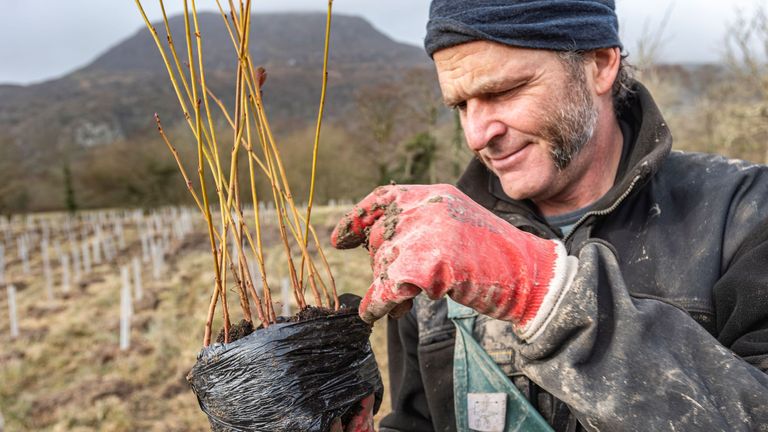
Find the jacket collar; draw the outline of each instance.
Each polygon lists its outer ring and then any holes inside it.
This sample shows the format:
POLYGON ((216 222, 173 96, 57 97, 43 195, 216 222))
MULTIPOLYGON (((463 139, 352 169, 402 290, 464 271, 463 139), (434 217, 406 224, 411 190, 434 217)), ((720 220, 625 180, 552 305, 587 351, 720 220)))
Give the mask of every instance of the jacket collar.
MULTIPOLYGON (((591 212, 598 212, 610 210, 633 189, 637 189, 650 179, 658 170, 671 149, 672 137, 668 127, 650 93, 643 85, 636 81, 632 85, 632 94, 626 104, 619 110, 618 117, 629 125, 634 132, 627 154, 623 156, 616 182, 612 188, 592 206, 591 212)), ((458 188, 484 207, 505 215, 513 224, 522 228, 529 225, 529 231, 550 236, 552 232, 534 205, 530 200, 514 200, 494 191, 493 183, 498 183, 498 178, 477 159, 473 159, 457 183, 458 188), (525 220, 511 220, 521 218, 525 220)))

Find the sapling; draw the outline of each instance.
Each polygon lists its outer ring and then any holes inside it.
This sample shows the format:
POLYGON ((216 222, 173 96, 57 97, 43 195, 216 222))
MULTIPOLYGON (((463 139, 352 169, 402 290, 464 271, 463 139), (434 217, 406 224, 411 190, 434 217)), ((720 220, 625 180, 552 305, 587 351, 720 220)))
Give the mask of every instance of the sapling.
POLYGON ((10 335, 12 339, 18 338, 19 334, 17 311, 16 292, 16 288, 14 284, 9 284, 6 288, 7 294, 7 298, 9 311, 10 329, 10 335))
POLYGON ((0 285, 4 284, 5 282, 5 250, 3 244, 0 244, 0 285))
POLYGON ((143 288, 141 276, 141 265, 140 261, 138 257, 133 257, 131 262, 132 264, 133 279, 134 295, 136 300, 142 300, 143 296, 143 288))
POLYGON ((82 265, 81 260, 80 249, 76 241, 70 244, 70 248, 72 257, 73 281, 78 284, 83 278, 82 273, 82 265))
POLYGON ((291 289, 290 282, 288 278, 281 278, 281 287, 282 309, 282 316, 291 316, 291 309, 290 305, 291 301, 291 289))
MULTIPOLYGON (((326 35, 322 94, 314 143, 310 193, 305 209, 297 205, 261 99, 261 91, 267 72, 254 66, 249 49, 251 0, 241 1, 238 9, 231 0, 229 15, 217 3, 237 56, 234 106, 229 110, 206 85, 202 46, 203 35, 199 28, 195 0, 184 1, 185 13, 186 59, 180 60, 169 27, 162 0, 160 4, 166 31, 167 49, 144 13, 141 3, 137 0, 137 5, 163 60, 186 122, 193 134, 197 150, 196 185, 191 181, 174 145, 164 131, 160 118, 156 115, 155 120, 159 134, 175 159, 187 187, 206 224, 214 273, 212 293, 202 343, 207 348, 211 341, 213 320, 218 308, 223 318, 221 341, 226 345, 230 341, 231 320, 227 297, 230 285, 238 297, 243 320, 253 327, 254 314, 265 331, 277 321, 264 259, 264 248, 261 224, 268 217, 278 225, 280 243, 286 263, 288 277, 281 290, 285 315, 290 314, 290 303, 295 302, 300 310, 297 319, 310 307, 310 294, 316 307, 340 308, 333 277, 316 233, 310 224, 319 139, 326 84, 331 1, 329 5, 326 35), (214 126, 212 109, 217 105, 231 130, 231 141, 225 152, 220 144, 221 135, 214 126), (269 187, 266 199, 257 195, 257 182, 266 181, 269 187), (243 157, 247 163, 247 173, 238 173, 243 157), (253 217, 253 232, 246 225, 246 214, 253 217), (318 252, 310 254, 310 245, 318 252), (215 196, 209 196, 209 190, 215 191, 215 196), (301 262, 294 258, 300 253, 301 262)), ((162 238, 160 245, 168 244, 168 231, 161 232, 163 226, 156 212, 150 219, 156 223, 154 231, 162 238)), ((147 235, 147 249, 154 247, 153 259, 157 255, 158 237, 147 235)))
POLYGON ((82 253, 83 269, 83 275, 89 275, 92 270, 92 263, 90 253, 90 248, 87 242, 83 241, 81 244, 82 253))
POLYGON ((92 258, 93 264, 98 265, 102 263, 102 234, 100 226, 97 222, 94 227, 94 236, 91 242, 92 249, 92 258))
POLYGON ((55 239, 53 243, 53 249, 55 253, 55 256, 61 257, 64 253, 59 240, 55 239))
POLYGON ((166 227, 161 230, 161 243, 163 251, 167 250, 170 244, 171 232, 172 231, 166 227))
POLYGON ((233 46, 238 54, 234 107, 231 111, 207 88, 202 47, 202 34, 198 25, 195 0, 184 2, 185 12, 186 59, 183 66, 172 37, 162 0, 160 4, 166 31, 167 50, 144 12, 139 0, 136 4, 159 50, 186 121, 195 137, 198 155, 197 167, 198 189, 194 186, 174 146, 164 131, 159 116, 155 120, 159 133, 175 159, 190 193, 206 222, 214 271, 214 284, 203 341, 207 347, 211 339, 211 326, 217 305, 222 307, 224 340, 229 341, 230 316, 227 303, 227 279, 231 277, 239 297, 244 320, 251 322, 253 318, 248 295, 253 301, 256 313, 264 328, 276 321, 264 260, 260 210, 274 205, 273 218, 277 221, 282 246, 287 262, 291 295, 300 309, 309 307, 305 293, 308 288, 317 306, 339 307, 333 280, 324 257, 322 263, 328 274, 328 282, 324 281, 308 249, 311 235, 316 250, 322 249, 310 222, 320 132, 327 80, 327 65, 331 1, 329 4, 321 97, 314 143, 310 192, 304 217, 294 200, 284 166, 261 100, 261 88, 266 78, 265 70, 254 66, 249 49, 250 31, 250 1, 241 1, 239 9, 230 1, 231 12, 227 15, 217 2, 233 46), (228 161, 219 144, 220 137, 214 125, 212 108, 216 104, 232 129, 231 150, 228 161), (271 200, 267 205, 257 196, 256 179, 259 173, 270 184, 271 200), (243 195, 239 181, 238 161, 241 156, 247 160, 249 194, 243 195), (255 232, 251 233, 245 223, 243 213, 245 195, 252 204, 255 232), (250 249, 258 265, 248 265, 244 249, 250 249), (208 186, 211 182, 215 187, 217 204, 208 195, 208 186), (263 288, 262 294, 256 293, 254 276, 259 276, 263 288), (301 262, 297 267, 293 255, 296 249, 301 255, 301 262), (219 219, 215 228, 213 206, 217 211, 219 219))
POLYGON ((65 251, 60 257, 61 273, 62 271, 61 280, 61 288, 62 292, 66 294, 70 291, 71 287, 70 270, 70 259, 69 255, 65 251))
POLYGON ((42 230, 42 234, 43 240, 48 241, 50 240, 50 226, 48 221, 43 221, 41 225, 42 230))
MULTIPOLYGON (((90 249, 90 246, 88 242, 89 237, 88 236, 88 231, 85 225, 83 225, 80 229, 80 237, 83 247, 87 246, 90 249)), ((90 255, 90 251, 89 252, 89 257, 90 255)))
POLYGON ((43 264, 43 269, 45 281, 45 290, 48 301, 52 301, 54 297, 53 288, 53 278, 50 260, 50 254, 48 240, 44 239, 41 245, 41 252, 43 264))
POLYGON ((153 239, 154 240, 150 240, 149 245, 152 267, 152 276, 155 281, 159 280, 161 275, 159 250, 160 248, 157 241, 153 239))
POLYGON ((1 215, 0 216, 0 232, 6 233, 10 229, 10 225, 7 216, 1 215))
POLYGON ((193 230, 193 220, 191 212, 186 208, 185 207, 183 211, 182 222, 181 226, 182 225, 184 229, 184 234, 186 235, 192 232, 193 230))
POLYGON ((120 323, 120 340, 119 344, 120 350, 126 350, 130 348, 130 340, 131 320, 133 312, 130 279, 128 266, 120 266, 121 282, 120 323))
POLYGON ((118 240, 118 247, 123 251, 126 247, 126 243, 124 231, 123 223, 121 219, 117 218, 115 221, 114 230, 118 240))
MULTIPOLYGON (((177 223, 172 226, 172 229, 173 239, 177 241, 181 241, 183 239, 184 235, 184 229, 181 224, 182 223, 177 223)), ((175 219, 173 220, 177 220, 179 219, 175 219)))
POLYGON ((17 245, 18 255, 22 263, 22 271, 24 275, 28 275, 30 272, 29 258, 28 243, 28 237, 25 233, 17 238, 17 245))
POLYGON ((150 259, 149 242, 149 237, 146 230, 140 225, 137 227, 139 230, 139 234, 140 238, 141 248, 142 261, 145 263, 149 263, 150 259))
POLYGON ((102 243, 101 248, 103 252, 105 262, 109 263, 113 261, 114 257, 114 252, 110 233, 102 233, 102 243))
POLYGON ((74 230, 68 230, 67 232, 67 236, 66 236, 69 242, 70 246, 70 247, 77 246, 77 238, 75 233, 74 230))

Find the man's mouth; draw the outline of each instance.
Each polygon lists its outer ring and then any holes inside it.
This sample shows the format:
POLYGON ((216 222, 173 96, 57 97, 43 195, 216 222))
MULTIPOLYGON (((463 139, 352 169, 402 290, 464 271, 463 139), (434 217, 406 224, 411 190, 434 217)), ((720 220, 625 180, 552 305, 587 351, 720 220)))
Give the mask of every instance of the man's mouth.
POLYGON ((500 172, 509 170, 520 164, 525 157, 532 143, 533 142, 527 142, 520 147, 516 148, 509 152, 493 155, 487 155, 485 159, 488 165, 496 172, 500 172))

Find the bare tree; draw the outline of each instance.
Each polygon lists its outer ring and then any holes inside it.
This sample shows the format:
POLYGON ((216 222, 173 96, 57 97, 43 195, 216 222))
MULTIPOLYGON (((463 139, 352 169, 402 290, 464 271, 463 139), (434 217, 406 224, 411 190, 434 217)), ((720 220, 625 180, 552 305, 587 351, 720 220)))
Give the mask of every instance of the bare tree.
POLYGON ((736 20, 728 26, 726 45, 726 58, 727 76, 713 94, 718 103, 722 118, 714 132, 723 143, 723 151, 738 157, 768 163, 768 62, 768 14, 765 4, 760 4, 750 16, 741 11, 736 20))
POLYGON ((379 185, 390 181, 392 167, 394 166, 399 158, 400 144, 408 134, 405 126, 407 119, 405 112, 406 96, 402 91, 402 87, 392 82, 388 82, 362 88, 357 94, 356 103, 358 114, 362 120, 357 126, 356 133, 359 137, 359 147, 370 156, 376 167, 379 185))
POLYGON ((17 212, 22 212, 28 210, 27 206, 29 202, 29 193, 26 186, 25 178, 25 171, 22 166, 21 162, 22 160, 20 147, 9 138, 0 136, 0 214, 4 214, 8 215, 17 212))

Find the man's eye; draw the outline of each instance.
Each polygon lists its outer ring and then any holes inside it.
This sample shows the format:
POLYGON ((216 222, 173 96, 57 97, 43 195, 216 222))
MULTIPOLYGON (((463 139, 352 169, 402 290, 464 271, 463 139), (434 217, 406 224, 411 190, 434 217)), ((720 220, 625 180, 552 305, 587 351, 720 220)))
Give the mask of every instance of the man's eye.
POLYGON ((452 108, 454 110, 460 111, 462 112, 466 110, 467 105, 466 101, 463 101, 453 105, 452 108))
POLYGON ((494 98, 502 98, 508 96, 512 94, 518 90, 518 86, 513 88, 497 92, 490 95, 494 98))

